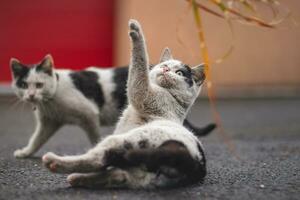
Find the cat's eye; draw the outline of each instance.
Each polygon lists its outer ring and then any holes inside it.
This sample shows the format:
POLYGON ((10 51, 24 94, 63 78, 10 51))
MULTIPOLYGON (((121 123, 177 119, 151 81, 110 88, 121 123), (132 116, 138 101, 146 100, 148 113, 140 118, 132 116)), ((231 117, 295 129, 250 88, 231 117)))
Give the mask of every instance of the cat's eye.
POLYGON ((27 89, 28 88, 28 84, 26 82, 22 82, 21 81, 20 88, 25 89, 27 89))
POLYGON ((36 88, 41 88, 45 85, 43 83, 39 82, 36 83, 36 88))
POLYGON ((176 73, 177 75, 182 76, 185 74, 180 70, 177 70, 176 73))

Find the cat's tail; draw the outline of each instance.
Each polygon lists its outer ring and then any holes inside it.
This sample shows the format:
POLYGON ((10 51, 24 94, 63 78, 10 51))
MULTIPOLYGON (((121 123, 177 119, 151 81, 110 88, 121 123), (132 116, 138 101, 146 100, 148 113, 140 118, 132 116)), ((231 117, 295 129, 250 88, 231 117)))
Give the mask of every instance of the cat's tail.
POLYGON ((185 118, 183 125, 188 129, 193 132, 194 135, 198 137, 202 137, 207 135, 211 132, 216 128, 216 124, 215 123, 211 123, 203 127, 197 127, 190 122, 186 119, 185 118))

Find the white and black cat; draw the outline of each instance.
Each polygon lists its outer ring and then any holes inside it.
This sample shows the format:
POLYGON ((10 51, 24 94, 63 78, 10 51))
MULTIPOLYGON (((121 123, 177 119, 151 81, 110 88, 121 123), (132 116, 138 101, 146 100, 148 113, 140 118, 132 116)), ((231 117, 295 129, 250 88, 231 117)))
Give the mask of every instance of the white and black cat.
MULTIPOLYGON (((34 132, 31 137, 27 146, 14 152, 15 157, 22 158, 30 156, 37 152, 48 139, 61 127, 66 124, 76 124, 83 128, 87 134, 92 144, 96 144, 99 138, 100 126, 104 125, 114 125, 118 119, 120 113, 127 103, 126 92, 126 85, 128 73, 128 67, 109 69, 101 69, 93 67, 81 71, 63 70, 55 69, 52 57, 48 54, 39 64, 27 65, 21 63, 15 59, 11 59, 11 66, 13 77, 13 81, 12 85, 17 95, 21 100, 29 102, 36 108, 35 113, 37 124, 34 132)), ((199 128, 195 127, 185 119, 184 125, 192 130, 196 135, 201 136, 205 135, 214 129, 215 125, 210 123, 207 127, 199 128)))
POLYGON ((205 77, 203 64, 192 68, 173 58, 167 48, 164 52, 160 64, 153 66, 149 72, 148 56, 141 27, 137 21, 130 20, 129 25, 132 48, 127 87, 128 105, 118 123, 113 135, 108 136, 97 144, 94 148, 82 155, 72 156, 59 156, 49 152, 43 156, 43 163, 50 171, 58 173, 71 173, 67 179, 72 186, 95 187, 109 187, 148 188, 160 186, 167 186, 180 183, 189 183, 201 180, 206 176, 206 161, 201 143, 196 136, 182 125, 188 111, 194 102, 198 95, 205 77))

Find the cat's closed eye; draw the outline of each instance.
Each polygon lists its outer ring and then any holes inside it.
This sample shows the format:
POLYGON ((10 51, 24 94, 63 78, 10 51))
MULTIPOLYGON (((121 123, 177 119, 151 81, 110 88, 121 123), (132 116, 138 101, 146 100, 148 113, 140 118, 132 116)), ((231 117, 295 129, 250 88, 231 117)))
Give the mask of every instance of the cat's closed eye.
POLYGON ((41 88, 45 85, 41 82, 37 82, 36 84, 36 88, 41 88))

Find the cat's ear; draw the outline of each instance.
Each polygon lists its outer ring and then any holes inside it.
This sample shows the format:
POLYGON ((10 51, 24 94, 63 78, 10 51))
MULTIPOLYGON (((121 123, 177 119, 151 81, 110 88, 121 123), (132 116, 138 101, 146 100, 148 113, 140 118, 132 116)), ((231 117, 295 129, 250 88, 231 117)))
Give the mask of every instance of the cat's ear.
POLYGON ((165 61, 173 59, 171 52, 171 50, 167 47, 165 48, 164 49, 161 55, 159 63, 160 62, 161 64, 161 62, 165 62, 165 61))
POLYGON ((20 61, 14 58, 11 58, 10 61, 10 66, 13 76, 13 78, 17 78, 17 77, 21 76, 26 68, 26 66, 24 66, 24 65, 20 63, 20 61))
POLYGON ((203 83, 205 79, 205 75, 204 71, 205 67, 205 64, 202 64, 198 65, 194 67, 192 67, 192 70, 193 78, 196 84, 199 86, 203 83))
POLYGON ((52 76, 53 73, 54 63, 52 56, 49 54, 47 54, 42 61, 36 68, 37 71, 40 71, 45 73, 51 76, 52 76))

